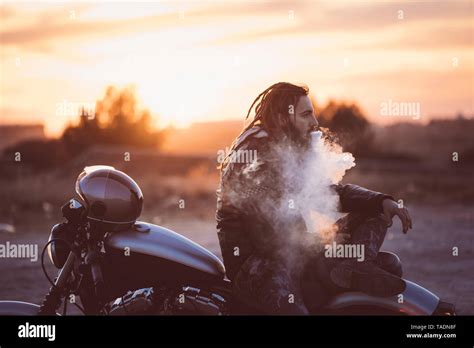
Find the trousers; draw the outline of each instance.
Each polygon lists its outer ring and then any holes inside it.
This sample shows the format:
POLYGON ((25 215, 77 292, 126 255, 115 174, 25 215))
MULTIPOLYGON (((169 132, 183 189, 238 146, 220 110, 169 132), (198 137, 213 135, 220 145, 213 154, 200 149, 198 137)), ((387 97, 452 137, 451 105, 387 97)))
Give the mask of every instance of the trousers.
MULTIPOLYGON (((305 265, 302 270, 297 272, 281 257, 264 257, 257 255, 251 255, 242 265, 233 280, 233 287, 235 295, 241 300, 249 305, 261 314, 278 315, 307 315, 321 307, 336 292, 325 278, 325 271, 320 269, 327 267, 327 260, 322 263, 322 252, 311 256, 305 261, 305 265)), ((351 243, 363 245, 365 254, 365 262, 375 261, 381 268, 401 276, 401 266, 397 256, 387 252, 379 252, 387 231, 387 225, 382 216, 367 216, 351 213, 336 222, 338 233, 349 233, 351 243)), ((329 262, 341 262, 345 259, 334 259, 329 262)))

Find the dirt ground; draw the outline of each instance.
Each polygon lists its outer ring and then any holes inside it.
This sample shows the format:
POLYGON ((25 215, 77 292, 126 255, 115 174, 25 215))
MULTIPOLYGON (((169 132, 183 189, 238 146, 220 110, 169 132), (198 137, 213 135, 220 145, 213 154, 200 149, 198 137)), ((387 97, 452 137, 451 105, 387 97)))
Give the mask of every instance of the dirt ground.
MULTIPOLYGON (((396 220, 388 233, 382 249, 396 252, 400 257, 404 266, 404 277, 421 285, 436 294, 445 301, 455 303, 459 315, 474 314, 474 219, 472 206, 427 206, 418 205, 409 207, 414 223, 414 228, 406 235, 402 235, 400 222, 396 220), (458 247, 458 256, 453 256, 454 247, 458 247)), ((24 259, 0 258, 0 300, 19 300, 37 303, 41 302, 49 286, 42 272, 40 261, 33 262, 24 259)), ((209 217, 193 218, 182 218, 178 216, 163 220, 162 225, 182 234, 209 249, 220 257, 220 252, 213 219, 209 217)), ((19 229, 14 233, 0 233, 0 243, 5 244, 6 242, 22 244, 38 243, 39 257, 43 246, 47 240, 51 224, 43 222, 37 230, 33 228, 19 229)), ((47 268, 52 277, 56 270, 47 259, 47 268)))

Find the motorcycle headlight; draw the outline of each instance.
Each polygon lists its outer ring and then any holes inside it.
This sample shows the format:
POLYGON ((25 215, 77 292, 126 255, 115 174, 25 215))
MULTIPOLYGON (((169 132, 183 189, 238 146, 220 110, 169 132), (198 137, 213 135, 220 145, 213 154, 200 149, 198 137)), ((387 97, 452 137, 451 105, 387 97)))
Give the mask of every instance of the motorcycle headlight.
MULTIPOLYGON (((50 259, 53 264, 59 269, 63 267, 66 261, 70 251, 68 246, 66 243, 59 241, 53 241, 47 246, 47 251, 50 259)), ((60 239, 67 240, 68 226, 64 223, 54 225, 52 229, 49 237, 48 242, 54 239, 60 239)))

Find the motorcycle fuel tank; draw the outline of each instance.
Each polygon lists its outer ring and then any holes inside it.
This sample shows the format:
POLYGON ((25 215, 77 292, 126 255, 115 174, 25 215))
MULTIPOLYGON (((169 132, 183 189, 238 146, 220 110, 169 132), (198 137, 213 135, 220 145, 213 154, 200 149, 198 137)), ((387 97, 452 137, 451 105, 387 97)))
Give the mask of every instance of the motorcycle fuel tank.
POLYGON ((143 222, 137 222, 129 229, 124 231, 109 233, 104 243, 106 254, 104 262, 105 275, 108 279, 109 283, 118 288, 128 288, 148 286, 159 283, 179 283, 183 281, 208 281, 214 279, 223 279, 225 275, 225 267, 219 258, 202 246, 179 234, 163 227, 143 222))

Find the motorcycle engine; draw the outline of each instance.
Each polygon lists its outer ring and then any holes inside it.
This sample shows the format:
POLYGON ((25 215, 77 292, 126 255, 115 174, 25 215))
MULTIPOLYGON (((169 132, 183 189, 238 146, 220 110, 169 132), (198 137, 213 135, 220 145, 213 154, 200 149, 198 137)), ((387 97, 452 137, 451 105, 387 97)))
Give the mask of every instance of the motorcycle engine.
POLYGON ((120 297, 106 305, 103 310, 104 313, 108 315, 140 315, 151 314, 155 307, 153 297, 153 288, 145 288, 134 291, 130 291, 126 294, 124 296, 120 297))
POLYGON ((177 292, 170 293, 161 289, 146 288, 130 291, 126 294, 107 304, 103 309, 103 313, 107 315, 207 315, 222 315, 226 314, 226 300, 220 295, 197 288, 188 286, 183 288, 177 292))
POLYGON ((188 286, 182 288, 182 291, 169 302, 167 303, 167 307, 171 312, 171 314, 184 315, 226 315, 226 301, 222 296, 205 290, 188 286))

